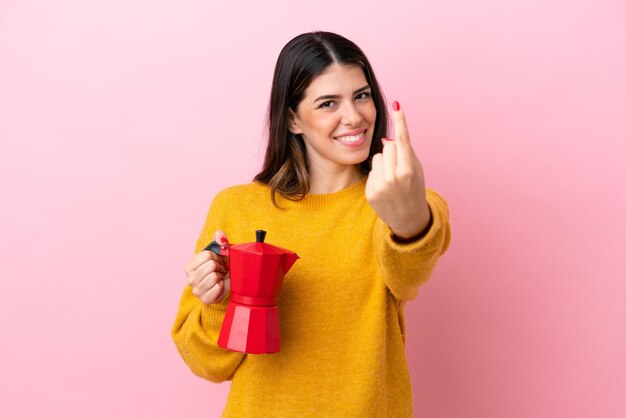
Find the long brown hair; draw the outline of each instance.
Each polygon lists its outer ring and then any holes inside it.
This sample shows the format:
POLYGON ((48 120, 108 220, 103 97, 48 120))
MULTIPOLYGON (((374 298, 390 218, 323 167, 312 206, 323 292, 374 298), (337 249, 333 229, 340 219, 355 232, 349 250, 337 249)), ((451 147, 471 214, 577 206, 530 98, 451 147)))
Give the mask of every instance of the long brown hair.
POLYGON ((268 115, 268 143, 263 167, 253 180, 269 185, 271 189, 272 200, 276 205, 276 192, 293 201, 303 199, 310 189, 306 150, 302 136, 289 132, 289 110, 296 112, 307 88, 315 77, 323 72, 332 64, 357 65, 362 68, 370 88, 376 111, 376 118, 372 141, 368 158, 356 166, 362 174, 368 174, 371 170, 372 156, 383 149, 382 138, 387 134, 388 114, 384 98, 368 59, 359 47, 351 41, 334 33, 317 31, 299 35, 287 43, 279 54, 274 73, 268 115))

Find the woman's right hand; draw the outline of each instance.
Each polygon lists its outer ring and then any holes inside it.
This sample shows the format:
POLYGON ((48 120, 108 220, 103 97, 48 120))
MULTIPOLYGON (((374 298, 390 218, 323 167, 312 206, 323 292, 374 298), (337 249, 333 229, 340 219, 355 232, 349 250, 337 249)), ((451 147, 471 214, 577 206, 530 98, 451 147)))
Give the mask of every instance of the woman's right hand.
MULTIPOLYGON (((228 263, 226 258, 218 255, 211 251, 205 250, 194 255, 186 265, 184 269, 188 283, 192 290, 192 293, 200 299, 204 304, 212 304, 221 302, 225 297, 230 287, 230 277, 228 271, 228 263)), ((220 245, 229 243, 223 231, 216 231, 215 236, 215 241, 220 245)))

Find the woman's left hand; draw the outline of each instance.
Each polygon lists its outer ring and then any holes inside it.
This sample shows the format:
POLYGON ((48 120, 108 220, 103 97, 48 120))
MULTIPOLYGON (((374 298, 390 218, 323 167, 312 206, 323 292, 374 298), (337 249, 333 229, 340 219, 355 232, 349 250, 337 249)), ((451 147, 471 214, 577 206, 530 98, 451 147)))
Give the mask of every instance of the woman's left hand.
POLYGON ((378 215, 390 228, 397 237, 406 239, 419 235, 429 223, 431 214, 426 200, 423 168, 411 145, 404 114, 395 101, 393 106, 398 109, 392 112, 394 127, 396 138, 392 140, 383 139, 384 147, 382 153, 374 154, 372 162, 372 169, 366 184, 365 193, 368 202, 378 215))

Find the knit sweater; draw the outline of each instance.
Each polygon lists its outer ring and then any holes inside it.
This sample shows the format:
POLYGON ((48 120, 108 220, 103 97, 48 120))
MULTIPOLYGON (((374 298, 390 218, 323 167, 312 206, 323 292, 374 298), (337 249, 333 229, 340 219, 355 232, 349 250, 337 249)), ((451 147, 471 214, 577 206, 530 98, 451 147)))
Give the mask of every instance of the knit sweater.
POLYGON ((416 297, 418 287, 430 276, 440 255, 448 248, 450 237, 447 205, 443 198, 431 189, 425 190, 433 221, 426 235, 412 243, 396 243, 389 228, 384 224, 365 200, 365 178, 359 182, 339 192, 321 195, 308 194, 302 201, 293 202, 277 194, 278 208, 272 204, 269 187, 258 182, 232 187, 219 193, 214 199, 196 247, 198 253, 212 240, 215 230, 223 230, 232 244, 254 241, 256 229, 267 230, 267 243, 294 251, 301 257, 286 275, 278 302, 281 337, 281 352, 273 354, 244 354, 223 349, 216 344, 229 296, 219 304, 206 305, 193 295, 189 286, 185 288, 172 332, 174 341, 184 361, 196 375, 214 382, 233 380, 223 417, 412 417, 412 393, 405 352, 404 303, 416 297))

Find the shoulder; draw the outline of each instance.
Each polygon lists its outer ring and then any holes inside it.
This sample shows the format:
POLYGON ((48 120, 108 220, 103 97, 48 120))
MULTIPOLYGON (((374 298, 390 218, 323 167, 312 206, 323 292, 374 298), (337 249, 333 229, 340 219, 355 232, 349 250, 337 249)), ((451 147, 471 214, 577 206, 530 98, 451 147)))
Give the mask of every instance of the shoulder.
POLYGON ((212 203, 212 207, 220 207, 239 206, 239 207, 247 202, 255 202, 259 203, 269 197, 269 188, 264 184, 256 182, 251 182, 251 183, 236 185, 225 188, 216 194, 212 203))

